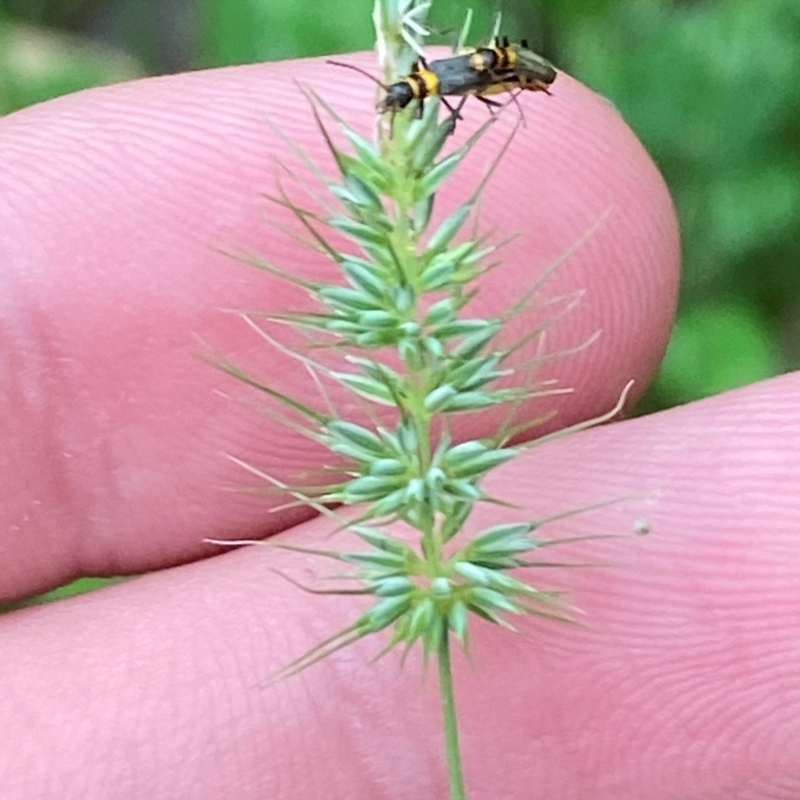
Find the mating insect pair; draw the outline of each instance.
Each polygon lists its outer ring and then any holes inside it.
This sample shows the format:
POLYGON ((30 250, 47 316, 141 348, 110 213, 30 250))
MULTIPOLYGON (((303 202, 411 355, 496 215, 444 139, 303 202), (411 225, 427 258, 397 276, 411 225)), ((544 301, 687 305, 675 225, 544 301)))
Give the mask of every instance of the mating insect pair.
POLYGON ((407 77, 385 88, 386 95, 378 106, 378 111, 395 113, 417 100, 420 115, 426 98, 439 96, 454 115, 457 111, 444 100, 445 96, 474 96, 489 106, 501 105, 486 96, 517 90, 543 91, 547 93, 557 74, 552 65, 529 49, 525 39, 518 45, 509 43, 506 37, 501 42, 496 38, 492 47, 477 48, 467 53, 430 62, 420 58, 415 64, 407 77))
MULTIPOLYGON (((476 48, 458 55, 429 62, 421 58, 414 64, 408 76, 388 86, 380 84, 386 93, 377 106, 379 112, 396 114, 416 100, 418 116, 422 113, 425 100, 438 96, 455 118, 459 118, 459 110, 468 96, 474 96, 490 108, 502 105, 487 96, 519 90, 540 91, 547 93, 557 74, 552 65, 529 48, 526 39, 519 44, 510 44, 505 36, 502 42, 496 37, 492 46, 476 48), (462 102, 457 109, 447 102, 446 96, 463 97, 462 102)), ((354 66, 333 61, 332 63, 366 73, 354 66)))

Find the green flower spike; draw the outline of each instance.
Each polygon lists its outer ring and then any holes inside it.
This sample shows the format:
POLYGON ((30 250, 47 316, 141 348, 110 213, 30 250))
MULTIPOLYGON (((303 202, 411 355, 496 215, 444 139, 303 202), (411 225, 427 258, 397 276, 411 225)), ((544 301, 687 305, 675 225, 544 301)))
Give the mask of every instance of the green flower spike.
MULTIPOLYGON (((438 662, 452 800, 466 798, 458 739, 450 650, 453 638, 467 648, 472 615, 513 630, 509 617, 531 615, 563 621, 570 619, 558 593, 540 590, 520 578, 521 569, 558 565, 541 558, 540 551, 555 543, 538 536, 544 520, 492 526, 464 542, 459 537, 478 502, 503 503, 482 490, 484 476, 526 448, 508 445, 531 425, 511 425, 517 405, 533 396, 561 391, 552 387, 500 387, 498 381, 512 375, 509 358, 539 330, 510 347, 501 346, 498 337, 506 318, 529 307, 530 294, 504 316, 484 319, 467 314, 477 280, 488 268, 496 247, 465 234, 485 183, 434 227, 431 223, 437 195, 494 119, 458 147, 448 149, 455 122, 451 115, 439 121, 439 102, 428 100, 419 119, 412 106, 378 125, 376 142, 363 137, 313 92, 308 93, 316 121, 339 173, 326 183, 335 210, 320 212, 299 207, 283 190, 273 200, 292 212, 316 249, 338 265, 342 281, 334 285, 303 280, 255 258, 259 267, 306 290, 317 304, 317 311, 244 316, 265 340, 294 357, 320 384, 335 382, 359 398, 364 417, 347 420, 333 409, 323 413, 252 378, 226 362, 223 368, 266 394, 285 411, 285 422, 332 453, 328 485, 317 489, 290 487, 250 465, 241 465, 279 491, 321 512, 361 542, 353 551, 313 550, 278 544, 267 544, 339 561, 345 571, 340 577, 358 588, 322 592, 368 595, 373 603, 354 622, 287 665, 274 679, 287 678, 366 636, 385 631, 389 637, 380 655, 399 648, 404 656, 419 644, 426 659, 438 662), (498 406, 509 408, 509 422, 494 436, 462 442, 452 441, 450 417, 498 406), (269 322, 293 325, 326 354, 327 362, 283 348, 261 325, 269 322), (393 536, 390 524, 401 521, 417 532, 411 543, 393 536), (336 125, 348 149, 335 145, 322 114, 336 125), (350 517, 330 508, 357 504, 360 509, 350 517)), ((418 49, 429 4, 410 0, 376 0, 374 16, 378 35, 377 49, 385 82, 404 73, 418 49)), ((601 418, 573 427, 573 431, 612 417, 623 405, 627 387, 617 407, 601 418)), ((578 300, 566 297, 567 310, 578 300)))

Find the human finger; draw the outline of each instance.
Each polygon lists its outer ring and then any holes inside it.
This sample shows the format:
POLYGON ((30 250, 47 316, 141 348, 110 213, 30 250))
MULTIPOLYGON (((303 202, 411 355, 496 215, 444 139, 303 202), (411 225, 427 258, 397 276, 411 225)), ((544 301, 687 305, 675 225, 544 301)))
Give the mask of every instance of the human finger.
MULTIPOLYGON (((113 86, 59 99, 10 116, 0 122, 4 161, 0 232, 4 300, 0 337, 8 379, 3 381, 0 532, 6 567, 0 578, 0 596, 7 599, 52 587, 78 575, 143 571, 208 554, 203 538, 263 535, 289 526, 308 513, 296 509, 267 514, 266 510, 284 500, 229 490, 244 486, 248 476, 225 455, 237 457, 285 480, 319 464, 322 454, 280 421, 260 412, 261 397, 207 364, 202 355, 218 352, 277 389, 318 404, 317 387, 292 358, 266 345, 231 309, 282 311, 308 303, 299 289, 227 257, 220 250, 254 251, 289 273, 313 279, 335 275, 330 262, 274 229, 293 224, 288 212, 264 201, 263 193, 276 193, 277 161, 287 162, 304 180, 314 180, 286 145, 289 140, 329 166, 322 138, 296 80, 314 87, 366 133, 374 121, 373 88, 365 78, 313 60, 180 75, 113 86)), ((596 232, 546 282, 547 297, 584 295, 579 307, 548 331, 548 352, 578 347, 599 330, 603 335, 590 349, 543 366, 542 378, 558 375, 574 394, 543 400, 526 414, 558 413, 558 425, 608 410, 629 378, 645 385, 665 345, 676 295, 678 248, 674 213, 662 180, 638 141, 607 102, 562 75, 554 97, 523 97, 527 128, 520 129, 485 193, 480 215, 486 230, 526 234, 503 250, 503 267, 488 275, 474 310, 498 314, 539 278, 549 265, 598 225, 596 232)), ((467 178, 443 189, 440 214, 464 197, 503 145, 516 117, 506 112, 469 156, 467 178)), ((497 426, 499 416, 486 414, 463 432, 482 436, 497 426)), ((511 324, 510 338, 523 336, 536 322, 529 315, 511 324)), ((471 112, 457 136, 463 137, 485 118, 471 112)))
MULTIPOLYGON (((560 589, 579 610, 579 625, 514 619, 523 636, 478 622, 471 630, 471 662, 455 658, 456 692, 470 798, 542 797, 636 800, 781 798, 798 795, 798 639, 800 556, 796 491, 800 474, 798 374, 656 415, 610 425, 536 448, 490 476, 487 489, 518 507, 483 509, 471 523, 469 534, 499 521, 539 518, 590 503, 618 501, 540 529, 542 539, 585 534, 622 534, 621 538, 559 545, 544 551, 552 560, 582 562, 591 566, 528 571, 525 576, 539 588, 560 589), (624 535, 648 525, 648 536, 624 535)), ((84 597, 0 619, 4 653, 0 674, 5 690, 0 716, 7 743, 0 753, 0 781, 9 800, 48 795, 45 787, 58 785, 60 798, 221 797, 429 797, 446 796, 446 769, 435 683, 413 655, 401 670, 397 653, 372 663, 384 641, 366 640, 276 685, 264 685, 271 674, 347 624, 364 608, 363 599, 305 594, 277 573, 323 589, 336 566, 273 548, 248 548, 221 557, 158 573, 84 597)), ((329 522, 317 519, 276 540, 311 547, 348 547, 341 534, 331 539, 329 522)))

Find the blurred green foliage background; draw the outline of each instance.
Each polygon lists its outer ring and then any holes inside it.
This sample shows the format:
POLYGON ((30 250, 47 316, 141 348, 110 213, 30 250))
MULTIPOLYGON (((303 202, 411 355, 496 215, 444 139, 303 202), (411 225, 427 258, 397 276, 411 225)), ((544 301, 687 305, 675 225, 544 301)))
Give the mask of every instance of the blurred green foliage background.
MULTIPOLYGON (((640 408, 648 411, 675 405, 800 366, 800 272, 797 255, 800 237, 800 9, 798 0, 557 0, 472 0, 474 32, 489 31, 497 9, 504 13, 503 30, 513 38, 527 38, 552 61, 613 101, 640 136, 666 177, 681 217, 685 273, 678 324, 661 372, 640 408)), ((368 49, 372 46, 371 0, 320 0, 312 7, 296 0, 0 0, 0 114, 87 86, 179 70, 368 49)), ((467 6, 460 0, 436 0, 433 21, 441 30, 459 28, 467 6)))
MULTIPOLYGON (((649 412, 729 389, 800 366, 800 141, 800 0, 501 0, 436 0, 432 22, 442 30, 459 28, 468 4, 476 11, 472 33, 490 32, 495 12, 504 12, 503 31, 513 39, 528 38, 539 52, 613 101, 649 149, 669 184, 681 218, 685 274, 678 322, 664 365, 640 408, 649 412)), ((372 48, 371 0, 318 0, 313 4, 291 0, 0 0, 0 114, 87 86, 180 70, 372 48)))

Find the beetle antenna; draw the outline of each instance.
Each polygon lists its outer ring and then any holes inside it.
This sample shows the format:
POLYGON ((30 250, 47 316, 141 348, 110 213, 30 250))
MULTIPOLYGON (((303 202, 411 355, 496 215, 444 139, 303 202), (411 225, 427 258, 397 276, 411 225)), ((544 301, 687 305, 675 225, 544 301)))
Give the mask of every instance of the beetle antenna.
POLYGON ((335 60, 327 59, 326 63, 336 66, 346 68, 355 71, 371 80, 385 91, 389 89, 385 84, 365 70, 355 65, 337 61, 335 60))

